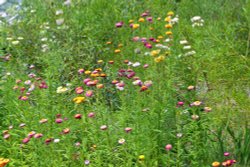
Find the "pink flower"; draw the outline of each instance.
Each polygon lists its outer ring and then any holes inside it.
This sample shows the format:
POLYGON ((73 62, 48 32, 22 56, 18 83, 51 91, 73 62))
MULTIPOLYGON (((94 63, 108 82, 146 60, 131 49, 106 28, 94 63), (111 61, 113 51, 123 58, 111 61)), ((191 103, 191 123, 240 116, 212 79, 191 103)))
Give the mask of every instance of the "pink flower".
POLYGON ((184 102, 180 101, 177 103, 177 107, 180 107, 184 105, 184 102))
POLYGON ((92 97, 93 95, 93 91, 92 90, 88 90, 85 95, 87 96, 85 97, 92 97))
POLYGON ((150 65, 146 64, 142 67, 147 68, 148 68, 148 66, 150 65))
POLYGON ((54 121, 59 124, 63 122, 63 119, 59 118, 58 118, 54 121))
POLYGON ((133 128, 127 127, 123 130, 125 130, 125 132, 129 133, 130 131, 131 133, 132 129, 133 128))
POLYGON ((79 69, 78 72, 80 74, 84 73, 85 70, 83 69, 79 69))
POLYGON ((92 80, 89 78, 87 78, 83 80, 84 84, 86 84, 90 81, 92 80))
POLYGON ((145 17, 149 15, 149 13, 147 12, 145 12, 141 14, 141 17, 145 17))
POLYGON ((37 133, 35 131, 31 131, 30 133, 29 131, 28 137, 31 138, 37 133))
POLYGON ((10 134, 5 134, 4 137, 4 139, 8 139, 10 136, 10 134))
POLYGON ((20 96, 19 99, 23 101, 29 100, 28 99, 28 97, 26 96, 20 96))
POLYGON ((225 152, 224 155, 225 156, 229 156, 231 154, 229 152, 225 152))
POLYGON ((38 133, 34 135, 34 138, 41 138, 43 135, 44 134, 38 133))
POLYGON ((25 138, 21 141, 25 144, 28 143, 30 140, 30 138, 25 138))
POLYGON ((140 37, 136 36, 137 37, 133 37, 133 41, 136 42, 140 40, 140 37))
POLYGON ((165 147, 166 150, 169 151, 172 149, 172 145, 171 144, 167 144, 165 147))
POLYGON ((81 119, 82 117, 82 115, 81 114, 77 114, 73 117, 75 117, 75 119, 81 119))
POLYGON ((75 90, 76 94, 82 94, 84 91, 82 87, 77 87, 75 90))
POLYGON ((95 113, 94 112, 90 112, 88 115, 89 118, 93 118, 95 115, 95 113))
POLYGON ((121 21, 117 23, 114 25, 118 28, 121 28, 122 27, 124 23, 121 21))

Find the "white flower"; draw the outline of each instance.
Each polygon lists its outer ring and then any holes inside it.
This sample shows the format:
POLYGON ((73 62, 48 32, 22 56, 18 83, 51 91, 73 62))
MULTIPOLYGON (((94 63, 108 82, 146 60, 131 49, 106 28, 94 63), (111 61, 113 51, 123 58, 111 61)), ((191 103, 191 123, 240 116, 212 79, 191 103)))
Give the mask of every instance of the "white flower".
POLYGON ((124 144, 125 143, 125 139, 119 139, 118 142, 120 144, 124 144))
POLYGON ((63 4, 68 6, 71 5, 71 0, 66 0, 63 4))
POLYGON ((145 52, 144 55, 147 56, 151 55, 151 53, 149 52, 145 52))
POLYGON ((133 64, 132 62, 128 62, 127 65, 129 66, 133 64))
POLYGON ((60 15, 63 14, 63 10, 57 10, 56 13, 56 15, 60 15))
POLYGON ((44 41, 42 42, 49 40, 46 38, 47 37, 41 39, 41 41, 44 41))
POLYGON ((12 41, 13 46, 14 45, 18 45, 20 42, 16 40, 17 41, 12 41))
POLYGON ((8 37, 7 36, 6 40, 10 41, 14 39, 10 37, 8 37))
POLYGON ((165 42, 170 42, 171 40, 172 39, 169 38, 165 39, 164 43, 165 42))
POLYGON ((31 80, 28 80, 23 83, 26 85, 30 85, 31 84, 31 80))
POLYGON ((62 18, 56 20, 56 24, 60 26, 61 25, 64 23, 64 19, 62 18))
POLYGON ((191 22, 195 22, 201 20, 201 17, 199 16, 193 16, 195 17, 191 18, 191 22))
POLYGON ((181 40, 180 43, 181 44, 183 45, 188 43, 188 41, 186 40, 181 40))
POLYGON ((188 50, 191 49, 191 46, 189 45, 183 47, 184 50, 188 50))
POLYGON ((194 51, 190 51, 186 53, 185 52, 184 56, 190 56, 196 54, 196 52, 194 51))
POLYGON ((33 84, 31 84, 30 89, 29 87, 28 92, 30 92, 34 90, 35 89, 35 85, 33 84))
POLYGON ((139 62, 135 62, 135 64, 134 62, 132 66, 134 67, 137 67, 141 65, 139 62))
POLYGON ((60 142, 60 139, 54 139, 54 143, 56 143, 60 142))
POLYGON ((68 88, 60 86, 61 87, 58 87, 56 92, 59 93, 63 93, 69 90, 68 88))
POLYGON ((179 19, 177 14, 176 17, 171 20, 171 24, 175 24, 179 22, 179 19))
POLYGON ((37 11, 35 10, 31 10, 30 13, 35 13, 37 11))
POLYGON ((25 38, 21 37, 16 38, 19 40, 23 40, 25 38))

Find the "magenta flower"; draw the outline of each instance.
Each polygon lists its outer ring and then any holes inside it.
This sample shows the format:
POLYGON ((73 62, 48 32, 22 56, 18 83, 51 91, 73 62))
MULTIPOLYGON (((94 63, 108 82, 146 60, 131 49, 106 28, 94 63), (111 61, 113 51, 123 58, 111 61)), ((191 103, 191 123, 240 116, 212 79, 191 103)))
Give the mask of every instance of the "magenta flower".
POLYGON ((114 25, 118 28, 121 28, 122 27, 124 23, 121 21, 117 23, 114 25))
POLYGON ((47 89, 48 87, 45 81, 42 81, 39 86, 39 88, 43 89, 47 89))
POLYGON ((184 102, 180 101, 177 103, 177 107, 180 107, 184 105, 184 102))
POLYGON ((85 70, 83 69, 79 69, 78 72, 80 74, 84 73, 85 70))
POLYGON ((152 47, 153 46, 149 43, 145 43, 144 46, 147 48, 151 49, 152 47))
POLYGON ((28 133, 28 137, 31 138, 37 133, 34 131, 32 131, 28 133))
POLYGON ((231 154, 229 152, 225 152, 224 155, 225 156, 229 156, 231 154))
POLYGON ((29 100, 28 99, 28 97, 26 96, 20 96, 19 99, 23 101, 29 100))
POLYGON ((145 19, 151 23, 153 22, 153 18, 152 17, 148 17, 145 19))

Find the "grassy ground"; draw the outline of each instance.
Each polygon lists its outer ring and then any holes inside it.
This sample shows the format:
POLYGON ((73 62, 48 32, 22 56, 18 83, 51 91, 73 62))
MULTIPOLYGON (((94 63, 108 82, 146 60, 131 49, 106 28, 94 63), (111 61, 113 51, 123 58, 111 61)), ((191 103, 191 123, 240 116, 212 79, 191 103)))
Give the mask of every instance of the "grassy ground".
POLYGON ((237 160, 232 166, 250 167, 250 109, 249 105, 250 89, 249 84, 250 2, 246 0, 219 0, 215 1, 207 0, 167 0, 142 1, 136 0, 125 1, 109 0, 74 0, 68 5, 61 1, 45 0, 25 0, 20 15, 20 21, 1 27, 1 55, 0 68, 1 72, 0 95, 0 129, 3 133, 0 139, 0 157, 10 160, 7 166, 18 166, 23 167, 36 166, 43 167, 50 166, 57 167, 61 166, 126 167, 136 166, 147 167, 186 167, 211 166, 217 160, 222 165, 227 160, 237 160), (193 27, 190 19, 199 15, 204 21, 204 25, 193 27), (152 48, 145 47, 143 43, 132 41, 138 36, 147 38, 147 44, 152 44, 152 48), (86 78, 99 81, 89 86, 82 82, 86 78), (121 28, 114 26, 121 21, 125 22, 121 28), (130 24, 140 24, 138 28, 130 28, 130 24), (134 72, 138 78, 126 76, 134 72), (178 24, 170 22, 179 17, 178 24), (140 15, 145 12, 150 16, 144 17, 140 15), (171 24, 172 28, 166 28, 165 24, 171 24), (231 156, 224 156, 224 152, 229 152, 231 156), (179 44, 186 39, 188 44, 179 44), (183 49, 184 46, 191 46, 191 49, 183 49), (195 51, 195 54, 187 55, 190 51, 195 51), (126 60, 135 64, 127 65, 126 60), (151 15, 153 22, 147 21, 151 15), (115 85, 114 80, 121 84, 115 85), (78 69, 85 69, 83 73, 78 69), (143 67, 147 63, 148 68, 143 67))

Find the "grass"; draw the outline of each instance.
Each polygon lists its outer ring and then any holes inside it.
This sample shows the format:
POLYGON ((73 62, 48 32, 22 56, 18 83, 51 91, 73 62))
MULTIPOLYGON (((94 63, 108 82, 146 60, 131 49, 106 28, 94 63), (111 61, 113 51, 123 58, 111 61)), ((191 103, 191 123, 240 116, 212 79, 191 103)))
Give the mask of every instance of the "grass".
POLYGON ((63 1, 42 0, 24 1, 20 15, 20 21, 2 25, 1 30, 1 54, 0 69, 1 73, 0 94, 0 130, 4 132, 0 140, 0 156, 10 160, 7 166, 56 166, 64 166, 127 167, 135 166, 148 167, 175 166, 180 167, 212 166, 213 162, 217 161, 221 163, 231 158, 238 161, 231 166, 246 167, 250 166, 249 99, 249 74, 250 4, 248 0, 220 0, 212 2, 208 0, 178 1, 172 0, 138 1, 140 0, 122 1, 80 0, 72 1, 70 6, 63 5, 63 1), (148 49, 140 42, 131 41, 136 36, 150 38, 164 37, 159 42, 170 47, 170 51, 162 49, 159 55, 155 57, 144 54, 158 49, 153 42, 153 49, 148 49), (152 86, 147 86, 145 92, 142 87, 133 85, 134 79, 129 79, 125 76, 117 76, 121 69, 132 69, 142 82, 152 81, 152 86), (174 11, 173 19, 178 14, 179 22, 169 29, 174 35, 166 35, 165 20, 169 11, 174 11), (81 68, 92 71, 100 67, 107 77, 91 77, 86 74, 78 74, 81 68), (101 89, 87 86, 82 81, 87 78, 96 79, 105 86, 101 89), (29 89, 31 85, 25 84, 28 79, 35 87, 26 100, 20 100, 22 87, 29 89), (196 54, 189 56, 184 56, 187 52, 179 42, 186 39, 196 54), (153 23, 137 21, 142 13, 148 10, 153 18, 153 23), (200 16, 205 21, 203 27, 193 27, 190 19, 195 16, 200 16), (29 137, 29 143, 23 141, 31 131, 43 134, 41 138, 29 137), (122 92, 111 82, 116 80, 126 83, 122 92), (139 29, 131 30, 128 23, 131 19, 140 24, 139 29), (84 102, 76 105, 73 101, 76 96, 85 96, 84 102), (128 60, 133 63, 140 62, 141 66, 135 67, 126 65, 123 60, 128 60), (67 87, 68 91, 61 93, 56 93, 60 86, 67 87), (84 94, 75 94, 76 87, 83 87, 84 94), (93 90, 93 96, 86 98, 85 94, 87 90, 93 90), (123 28, 116 28, 115 24, 120 21, 124 22, 123 28), (55 20, 64 18, 62 25, 57 25, 55 20), (212 107, 212 112, 204 112, 205 107, 212 107), (169 151, 164 148, 168 143, 173 146, 169 151), (196 101, 201 101, 201 105, 189 106, 196 101), (161 55, 164 60, 157 62, 156 57, 161 55), (59 124, 55 122, 58 117, 64 121, 59 124), (125 144, 119 144, 119 139, 125 139, 125 144), (55 15, 57 10, 62 10, 63 14, 55 15), (99 129, 103 125, 108 125, 106 130, 99 129), (38 123, 42 119, 47 119, 47 123, 38 123), (132 128, 131 132, 125 132, 126 127, 132 128), (231 152, 229 157, 224 156, 224 152, 231 152), (186 89, 191 85, 195 86, 193 90, 186 89), (81 119, 74 118, 77 114, 81 114, 81 119), (162 41, 166 39, 173 39, 168 43, 162 41), (113 53, 117 49, 121 49, 121 53, 113 53), (10 60, 6 60, 7 54, 11 54, 10 60), (34 78, 28 77, 32 73, 36 74, 34 78), (143 64, 148 64, 149 68, 143 68, 143 64), (25 127, 20 127, 21 123, 25 123, 25 127), (108 40, 113 43, 107 45, 108 40), (91 118, 90 113, 96 115, 91 118), (18 39, 18 44, 13 44, 18 39), (6 135, 11 135, 5 140, 6 135), (161 20, 157 21, 158 16, 161 20), (21 82, 17 83, 18 78, 21 82), (108 62, 112 60, 113 64, 108 62))

